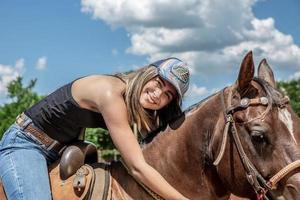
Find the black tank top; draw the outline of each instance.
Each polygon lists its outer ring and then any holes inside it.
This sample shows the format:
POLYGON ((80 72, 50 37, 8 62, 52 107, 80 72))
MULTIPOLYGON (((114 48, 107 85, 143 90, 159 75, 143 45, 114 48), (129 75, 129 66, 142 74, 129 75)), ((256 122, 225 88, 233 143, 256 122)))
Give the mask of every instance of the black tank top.
POLYGON ((72 82, 63 86, 44 98, 39 102, 26 110, 25 114, 32 119, 34 125, 46 133, 52 138, 62 143, 67 143, 73 140, 77 139, 80 133, 83 128, 94 128, 99 127, 107 129, 103 118, 101 114, 87 109, 81 108, 73 98, 71 92, 72 82))

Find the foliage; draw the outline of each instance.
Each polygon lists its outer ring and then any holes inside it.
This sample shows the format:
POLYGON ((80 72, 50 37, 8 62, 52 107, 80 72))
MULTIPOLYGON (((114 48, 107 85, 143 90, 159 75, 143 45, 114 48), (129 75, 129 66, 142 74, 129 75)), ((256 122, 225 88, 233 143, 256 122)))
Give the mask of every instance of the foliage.
POLYGON ((24 110, 38 101, 43 97, 39 95, 35 92, 33 91, 33 87, 34 87, 36 83, 36 79, 29 82, 28 86, 24 87, 22 84, 22 79, 23 78, 19 77, 17 79, 12 81, 7 87, 8 91, 8 96, 11 100, 10 103, 7 103, 3 105, 0 105, 0 138, 1 138, 6 129, 15 121, 16 116, 24 111, 24 110))
POLYGON ((299 117, 300 115, 300 78, 298 79, 287 81, 282 81, 278 82, 278 86, 290 99, 290 103, 293 109, 297 114, 299 117))
POLYGON ((101 155, 101 157, 105 160, 116 160, 119 156, 119 154, 114 145, 112 141, 108 131, 104 129, 98 128, 87 128, 85 134, 85 140, 89 141, 95 144, 100 151, 101 155))

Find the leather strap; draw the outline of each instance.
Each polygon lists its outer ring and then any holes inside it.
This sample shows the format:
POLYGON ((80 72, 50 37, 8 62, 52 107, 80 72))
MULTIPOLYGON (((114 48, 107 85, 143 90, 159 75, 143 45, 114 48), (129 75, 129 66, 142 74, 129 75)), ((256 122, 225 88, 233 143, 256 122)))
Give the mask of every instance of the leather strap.
POLYGON ((53 150, 58 153, 60 152, 60 151, 65 145, 60 144, 57 140, 55 140, 50 137, 44 132, 39 129, 35 126, 34 126, 33 122, 30 121, 29 124, 27 121, 31 119, 23 113, 19 114, 16 119, 16 124, 20 126, 25 132, 33 136, 47 148, 47 150, 53 150))

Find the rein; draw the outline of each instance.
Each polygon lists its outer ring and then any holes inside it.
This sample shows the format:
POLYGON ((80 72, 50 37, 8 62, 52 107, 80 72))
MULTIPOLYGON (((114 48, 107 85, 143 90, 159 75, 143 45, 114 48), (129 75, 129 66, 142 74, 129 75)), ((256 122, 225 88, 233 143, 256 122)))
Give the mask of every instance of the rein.
MULTIPOLYGON (((256 193, 257 195, 257 200, 261 200, 265 199, 268 200, 266 193, 274 189, 276 189, 277 183, 289 173, 294 170, 300 167, 300 160, 297 160, 289 164, 279 171, 273 177, 268 180, 264 178, 249 159, 245 152, 240 139, 233 116, 235 112, 240 110, 244 110, 251 106, 261 105, 263 106, 267 106, 266 110, 262 114, 257 117, 244 123, 247 123, 257 119, 263 120, 268 113, 271 109, 273 105, 269 101, 267 97, 253 98, 255 99, 242 98, 238 105, 231 105, 231 98, 229 98, 229 103, 230 107, 226 109, 226 104, 224 100, 225 96, 224 92, 226 88, 223 88, 221 96, 221 101, 224 109, 225 123, 220 150, 217 157, 213 163, 214 166, 218 166, 224 154, 226 146, 228 136, 229 132, 232 134, 234 142, 243 165, 246 175, 248 181, 256 193)), ((284 97, 281 101, 277 106, 281 108, 285 106, 289 101, 288 97, 284 97)))

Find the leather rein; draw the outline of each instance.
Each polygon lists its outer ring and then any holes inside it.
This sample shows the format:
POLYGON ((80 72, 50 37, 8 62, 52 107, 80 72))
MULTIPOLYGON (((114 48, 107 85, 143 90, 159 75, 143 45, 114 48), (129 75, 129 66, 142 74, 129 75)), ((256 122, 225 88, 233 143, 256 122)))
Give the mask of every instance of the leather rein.
MULTIPOLYGON (((272 190, 276 189, 277 183, 289 173, 295 169, 300 167, 300 160, 297 160, 289 164, 283 168, 272 177, 267 181, 256 168, 253 164, 248 157, 245 152, 242 144, 236 127, 236 123, 233 116, 236 111, 245 110, 252 106, 262 105, 267 107, 263 113, 259 116, 244 123, 247 123, 254 120, 259 119, 263 120, 269 112, 273 106, 267 97, 260 97, 251 99, 245 98, 241 99, 237 105, 231 105, 231 98, 229 98, 229 106, 230 107, 226 108, 225 97, 224 93, 226 88, 222 89, 221 99, 224 110, 225 121, 225 125, 223 133, 221 146, 217 157, 214 162, 213 161, 214 166, 218 166, 224 154, 227 142, 228 134, 231 133, 245 172, 248 181, 256 193, 257 195, 257 200, 268 200, 266 193, 272 190)), ((289 98, 284 96, 279 104, 276 104, 277 107, 282 108, 286 106, 289 102, 289 98)), ((231 97, 231 95, 228 96, 231 97)))

